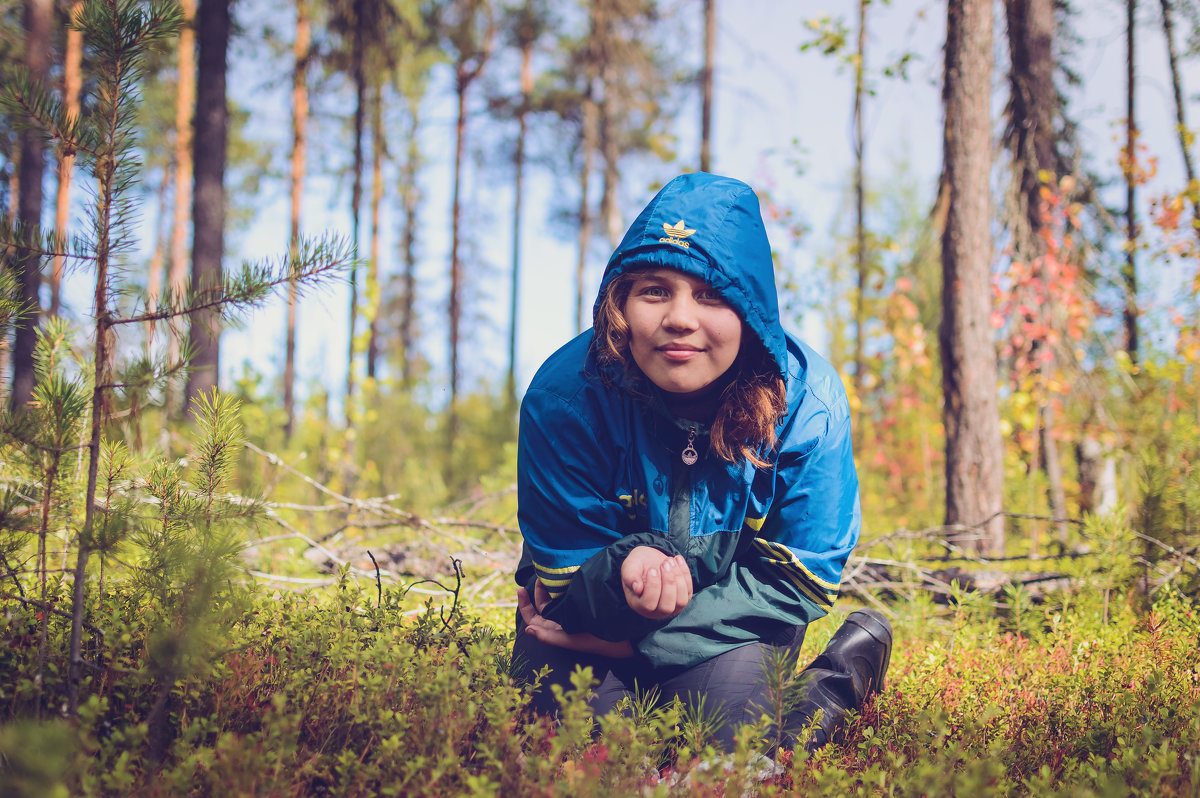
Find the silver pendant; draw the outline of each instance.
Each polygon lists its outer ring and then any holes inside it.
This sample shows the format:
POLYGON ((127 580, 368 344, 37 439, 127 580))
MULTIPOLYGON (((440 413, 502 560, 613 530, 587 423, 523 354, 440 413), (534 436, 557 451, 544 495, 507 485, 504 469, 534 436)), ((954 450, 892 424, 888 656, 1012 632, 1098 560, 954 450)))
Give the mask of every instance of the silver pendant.
POLYGON ((698 460, 698 453, 693 444, 696 436, 696 431, 693 427, 689 432, 688 440, 686 446, 681 454, 682 462, 686 465, 690 466, 695 464, 698 460))

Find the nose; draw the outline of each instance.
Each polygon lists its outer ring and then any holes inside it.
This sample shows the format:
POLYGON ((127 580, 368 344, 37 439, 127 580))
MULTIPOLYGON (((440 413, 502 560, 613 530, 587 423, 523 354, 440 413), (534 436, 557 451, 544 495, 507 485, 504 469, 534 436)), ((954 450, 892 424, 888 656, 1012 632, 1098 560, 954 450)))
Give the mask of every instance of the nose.
POLYGON ((696 329, 698 322, 698 304, 689 292, 677 292, 667 304, 662 322, 663 327, 669 330, 679 332, 686 332, 696 329))

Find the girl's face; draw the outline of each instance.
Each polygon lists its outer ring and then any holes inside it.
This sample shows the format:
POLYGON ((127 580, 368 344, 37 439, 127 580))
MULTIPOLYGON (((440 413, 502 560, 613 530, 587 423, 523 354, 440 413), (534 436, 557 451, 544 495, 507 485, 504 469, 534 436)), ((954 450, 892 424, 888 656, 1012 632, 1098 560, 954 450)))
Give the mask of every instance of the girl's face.
POLYGON ((728 304, 703 280, 669 269, 658 269, 638 273, 623 308, 623 314, 629 326, 630 351, 639 368, 656 386, 681 400, 702 393, 729 369, 739 352, 742 334, 742 321, 728 304))

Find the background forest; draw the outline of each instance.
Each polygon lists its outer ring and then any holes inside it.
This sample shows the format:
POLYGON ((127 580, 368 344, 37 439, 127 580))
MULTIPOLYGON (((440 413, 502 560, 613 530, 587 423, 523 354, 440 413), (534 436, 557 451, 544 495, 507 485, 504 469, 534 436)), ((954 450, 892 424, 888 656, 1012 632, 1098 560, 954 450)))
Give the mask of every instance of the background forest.
MULTIPOLYGON (((1197 794, 1200 790, 1200 232, 1200 187, 1193 162, 1200 5, 1193 0, 1036 0, 844 3, 834 16, 802 4, 629 0, 239 0, 0 0, 0 603, 0 794, 664 795, 669 794, 1197 794), (538 361, 586 324, 600 269, 631 216, 668 177, 691 168, 731 173, 757 186, 773 241, 786 320, 839 367, 851 396, 865 528, 834 616, 865 603, 885 610, 898 630, 888 688, 819 754, 774 750, 768 718, 723 759, 709 746, 704 719, 667 706, 593 724, 578 693, 566 695, 559 726, 529 715, 526 688, 507 678, 516 555, 515 444, 518 400, 538 361), (799 116, 752 112, 775 84, 745 74, 764 66, 783 84, 821 83, 799 116), (875 108, 933 97, 938 135, 908 135, 875 108), (781 73, 780 37, 826 71, 781 73), (1098 115, 1087 75, 1120 75, 1099 91, 1124 111, 1098 115), (722 113, 743 114, 741 138, 722 153, 722 113), (745 45, 743 16, 773 35, 745 45), (1098 14, 1120 35, 1095 46, 1098 14), (834 184, 802 183, 834 163, 834 184), (761 85, 738 100, 720 86, 761 85), (835 94, 847 117, 822 112, 835 94)), ((835 617, 808 634, 814 653, 837 626, 835 617)), ((796 675, 778 674, 781 709, 796 675)))

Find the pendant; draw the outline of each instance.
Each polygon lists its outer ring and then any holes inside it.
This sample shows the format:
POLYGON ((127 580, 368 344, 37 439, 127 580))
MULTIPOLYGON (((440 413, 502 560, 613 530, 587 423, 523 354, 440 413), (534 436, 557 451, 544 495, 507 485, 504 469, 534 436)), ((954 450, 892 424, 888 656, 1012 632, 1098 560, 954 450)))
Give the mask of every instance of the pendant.
POLYGON ((688 440, 686 446, 681 454, 681 458, 684 464, 690 466, 695 464, 698 460, 698 453, 694 446, 696 434, 695 428, 691 428, 689 432, 688 440))

